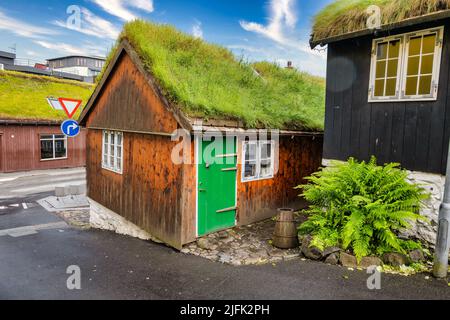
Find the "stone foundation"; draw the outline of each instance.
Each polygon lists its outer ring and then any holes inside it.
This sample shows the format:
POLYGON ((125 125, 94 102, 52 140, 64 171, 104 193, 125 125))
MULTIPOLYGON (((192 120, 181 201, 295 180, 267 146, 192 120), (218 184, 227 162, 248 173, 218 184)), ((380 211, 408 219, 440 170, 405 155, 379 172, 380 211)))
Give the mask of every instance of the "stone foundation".
MULTIPOLYGON (((413 229, 408 231, 404 235, 412 238, 416 238, 427 242, 431 247, 435 246, 437 232, 438 218, 440 205, 443 198, 445 180, 445 176, 437 174, 424 173, 422 172, 408 171, 408 177, 410 182, 422 185, 431 195, 430 199, 426 201, 422 210, 421 211, 421 215, 425 216, 430 222, 425 222, 419 221, 414 225, 413 229)), ((327 159, 323 159, 322 164, 324 166, 329 166, 331 160, 327 159)))
POLYGON ((119 234, 126 235, 144 240, 151 240, 155 242, 161 243, 162 242, 151 235, 134 224, 128 221, 124 218, 116 213, 89 198, 90 206, 90 224, 92 228, 106 230, 115 232, 119 234))

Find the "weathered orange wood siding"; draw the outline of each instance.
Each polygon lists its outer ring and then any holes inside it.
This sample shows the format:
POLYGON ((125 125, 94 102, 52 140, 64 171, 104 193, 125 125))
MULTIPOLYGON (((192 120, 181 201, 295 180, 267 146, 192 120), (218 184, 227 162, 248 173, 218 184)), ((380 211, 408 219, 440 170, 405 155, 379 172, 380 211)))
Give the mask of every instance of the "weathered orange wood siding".
POLYGON ((80 167, 85 165, 85 154, 86 130, 82 130, 78 136, 67 140, 67 159, 53 160, 41 160, 40 135, 55 134, 61 134, 60 126, 28 125, 21 126, 15 125, 0 125, 0 172, 9 172, 48 169, 65 168, 80 167))
MULTIPOLYGON (((294 187, 304 182, 304 178, 316 171, 321 166, 322 154, 323 137, 310 137, 298 136, 294 137, 286 136, 281 136, 279 143, 279 169, 274 178, 249 182, 242 182, 241 175, 242 166, 238 165, 237 201, 238 211, 238 224, 243 225, 259 221, 272 216, 276 214, 276 209, 281 207, 290 206, 297 206, 299 203, 298 199, 299 190, 295 190, 294 187)), ((241 159, 242 155, 242 141, 240 141, 238 147, 239 163, 242 163, 241 159)))
POLYGON ((172 133, 179 125, 147 83, 145 78, 134 65, 128 56, 124 55, 119 61, 103 91, 99 96, 93 109, 86 122, 86 126, 89 130, 87 141, 87 172, 88 196, 168 244, 176 248, 181 248, 182 227, 181 210, 183 186, 183 166, 174 164, 171 159, 172 148, 177 144, 167 136, 127 132, 131 131, 165 133, 172 133), (101 165, 102 143, 102 130, 89 128, 102 128, 120 131, 124 131, 123 140, 123 173, 119 174, 103 169, 101 165))
POLYGON ((172 246, 179 249, 181 245, 181 219, 180 212, 182 185, 182 166, 173 164, 171 160, 171 151, 174 143, 170 138, 144 134, 124 133, 123 138, 124 155, 123 160, 123 174, 118 174, 108 170, 102 169, 101 163, 102 143, 102 130, 89 130, 87 141, 87 167, 88 193, 89 197, 172 246))

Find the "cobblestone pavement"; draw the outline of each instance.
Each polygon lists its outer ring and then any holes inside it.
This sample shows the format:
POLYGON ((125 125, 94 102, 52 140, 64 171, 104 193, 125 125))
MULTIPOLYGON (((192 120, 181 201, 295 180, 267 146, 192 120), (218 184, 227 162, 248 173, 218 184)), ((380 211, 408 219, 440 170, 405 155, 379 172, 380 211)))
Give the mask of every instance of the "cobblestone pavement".
POLYGON ((62 218, 64 220, 70 225, 76 228, 83 229, 88 229, 90 228, 89 217, 89 210, 73 210, 71 211, 65 211, 57 212, 56 214, 62 218))
MULTIPOLYGON (((272 236, 275 225, 275 220, 269 219, 264 221, 246 226, 238 227, 208 235, 200 239, 193 243, 186 245, 182 250, 183 253, 202 257, 210 260, 237 266, 242 265, 252 265, 272 263, 276 263, 289 260, 299 259, 301 254, 300 248, 285 250, 275 248, 271 243, 272 236)), ((300 217, 295 218, 300 224, 300 217)))

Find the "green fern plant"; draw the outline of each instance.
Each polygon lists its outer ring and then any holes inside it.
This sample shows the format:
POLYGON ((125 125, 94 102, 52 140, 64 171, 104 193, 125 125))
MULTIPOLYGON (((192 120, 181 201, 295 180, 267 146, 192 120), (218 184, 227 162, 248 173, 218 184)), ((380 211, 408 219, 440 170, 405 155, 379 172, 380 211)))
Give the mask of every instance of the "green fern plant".
POLYGON ((303 190, 301 195, 311 204, 309 208, 303 211, 311 217, 299 227, 299 234, 311 234, 313 239, 311 244, 321 249, 330 246, 339 246, 346 250, 351 249, 359 261, 365 256, 375 254, 380 255, 386 252, 397 252, 404 253, 410 248, 418 248, 420 244, 411 240, 407 241, 399 239, 398 232, 412 227, 411 222, 418 220, 427 220, 418 213, 424 200, 430 196, 420 185, 412 184, 407 181, 407 172, 394 163, 378 166, 374 156, 369 162, 359 162, 352 158, 345 163, 333 162, 331 166, 323 169, 307 178, 309 183, 296 187, 303 190))

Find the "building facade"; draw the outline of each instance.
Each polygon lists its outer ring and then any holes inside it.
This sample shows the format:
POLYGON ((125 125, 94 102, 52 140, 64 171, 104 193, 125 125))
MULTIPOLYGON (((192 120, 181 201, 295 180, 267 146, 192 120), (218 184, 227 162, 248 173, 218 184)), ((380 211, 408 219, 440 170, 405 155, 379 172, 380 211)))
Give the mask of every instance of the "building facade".
POLYGON ((100 57, 80 56, 66 56, 63 57, 48 59, 48 65, 50 69, 55 70, 61 72, 75 74, 80 76, 89 77, 96 77, 101 71, 105 63, 105 59, 100 57))

